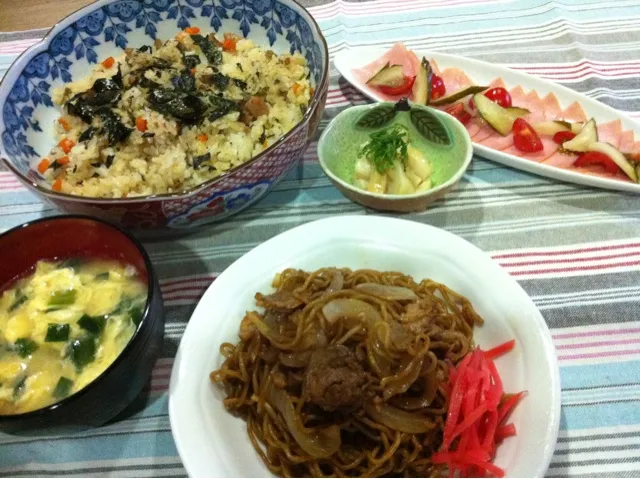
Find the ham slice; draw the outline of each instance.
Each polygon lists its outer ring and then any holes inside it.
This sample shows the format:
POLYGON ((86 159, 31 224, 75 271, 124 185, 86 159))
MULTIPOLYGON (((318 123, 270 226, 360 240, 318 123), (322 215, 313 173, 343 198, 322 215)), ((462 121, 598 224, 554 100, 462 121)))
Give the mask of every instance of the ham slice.
POLYGON ((472 85, 473 83, 471 79, 461 70, 457 68, 447 68, 442 71, 440 75, 445 85, 446 91, 445 95, 451 95, 472 85))
POLYGON ((569 168, 575 162, 579 155, 573 154, 566 154, 556 151, 556 152, 544 160, 543 163, 549 165, 561 168, 569 168))
POLYGON ((430 59, 428 60, 433 73, 434 74, 441 76, 441 71, 435 59, 430 59))
POLYGON ((601 142, 609 143, 618 149, 621 141, 622 129, 621 119, 619 119, 614 121, 602 124, 597 125, 598 141, 601 142))
POLYGON ((548 93, 541 101, 544 112, 544 117, 545 121, 553 121, 558 120, 561 116, 562 110, 558 101, 557 97, 552 93, 548 93))
POLYGON ((629 153, 634 151, 634 145, 635 141, 634 132, 631 130, 626 130, 621 134, 620 139, 620 143, 618 149, 623 153, 629 153))
POLYGON ((512 101, 512 106, 517 107, 528 108, 524 104, 526 100, 526 94, 521 86, 517 86, 509 91, 512 101))
POLYGON ((575 102, 570 105, 566 109, 562 111, 561 118, 556 118, 559 120, 563 120, 571 122, 587 122, 587 117, 582 107, 578 102, 575 102))
MULTIPOLYGON (((404 76, 415 76, 420 68, 420 61, 414 53, 401 43, 395 43, 390 50, 381 57, 374 61, 360 68, 351 70, 356 80, 364 84, 383 68, 387 63, 390 65, 402 65, 404 76)), ((397 97, 385 95, 376 90, 376 94, 385 99, 392 101, 397 100, 397 97)))

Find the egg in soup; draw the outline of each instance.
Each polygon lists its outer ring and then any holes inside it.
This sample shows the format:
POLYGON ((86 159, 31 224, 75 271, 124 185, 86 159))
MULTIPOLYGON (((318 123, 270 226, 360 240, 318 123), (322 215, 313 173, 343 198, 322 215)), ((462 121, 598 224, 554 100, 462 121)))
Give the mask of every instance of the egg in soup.
POLYGON ((0 297, 0 415, 11 415, 36 410, 56 402, 82 389, 99 376, 118 356, 131 339, 141 319, 147 296, 147 286, 137 275, 134 268, 113 261, 72 259, 64 261, 38 261, 33 273, 10 286, 0 297))

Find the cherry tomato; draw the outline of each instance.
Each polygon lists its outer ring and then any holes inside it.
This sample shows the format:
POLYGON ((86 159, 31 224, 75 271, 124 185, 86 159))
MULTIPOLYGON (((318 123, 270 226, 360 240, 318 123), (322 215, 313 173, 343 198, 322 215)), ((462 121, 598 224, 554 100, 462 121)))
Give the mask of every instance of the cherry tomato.
POLYGON ((507 89, 500 87, 490 89, 483 94, 490 99, 504 108, 508 108, 512 106, 512 101, 511 97, 507 89))
POLYGON ((440 76, 433 74, 431 82, 431 100, 435 100, 443 97, 446 93, 446 87, 443 80, 440 76))
POLYGON ((454 117, 464 125, 466 125, 472 118, 471 114, 467 111, 462 103, 456 103, 452 105, 445 109, 445 112, 449 114, 454 117))
POLYGON ((576 134, 570 131, 560 131, 556 133, 555 133, 553 137, 553 141, 558 144, 560 145, 567 141, 571 140, 572 139, 576 136, 576 134))
MULTIPOLYGON (((512 106, 512 100, 510 95, 508 91, 504 88, 500 87, 495 87, 497 88, 492 88, 484 92, 484 96, 490 99, 504 108, 508 108, 512 106)), ((473 110, 475 107, 472 97, 469 102, 469 105, 473 110)))
POLYGON ((517 149, 521 151, 531 153, 538 152, 543 150, 543 145, 538 135, 527 121, 521 118, 517 118, 513 124, 513 132, 514 144, 517 149))
POLYGON ((382 85, 377 87, 379 91, 387 95, 394 96, 401 95, 410 91, 415 81, 415 76, 411 77, 407 76, 404 76, 404 83, 397 87, 393 87, 382 85))
POLYGON ((573 166, 580 167, 594 165, 598 165, 602 166, 607 173, 614 175, 621 169, 618 166, 610 157, 603 153, 599 152, 585 152, 580 155, 573 164, 573 166))

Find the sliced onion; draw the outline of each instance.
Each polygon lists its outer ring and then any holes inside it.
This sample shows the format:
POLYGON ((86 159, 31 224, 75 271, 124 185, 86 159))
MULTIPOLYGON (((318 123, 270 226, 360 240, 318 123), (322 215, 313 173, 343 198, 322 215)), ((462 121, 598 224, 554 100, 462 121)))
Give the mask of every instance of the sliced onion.
POLYGON ((412 413, 396 408, 384 403, 377 408, 372 402, 365 403, 365 409, 368 415, 376 421, 386 426, 391 429, 403 432, 416 434, 428 432, 434 428, 435 424, 431 423, 427 418, 421 415, 412 413))
POLYGON ((402 301, 404 300, 413 301, 417 299, 417 295, 409 288, 399 286, 383 285, 375 283, 362 283, 355 286, 355 289, 380 298, 391 301, 402 301))
POLYGON ((401 350, 407 350, 413 342, 415 337, 412 331, 405 326, 398 322, 394 320, 389 320, 390 334, 390 342, 396 349, 401 350))
POLYGON ((290 349, 287 345, 287 343, 291 342, 293 338, 285 336, 281 333, 278 327, 273 324, 268 323, 272 323, 269 319, 265 320, 255 312, 248 312, 246 318, 255 325, 262 335, 266 337, 269 341, 280 349, 290 349))
POLYGON ((393 376, 387 377, 382 379, 381 384, 383 388, 383 398, 385 401, 397 394, 405 393, 409 388, 417 379, 422 369, 424 359, 424 355, 423 355, 410 358, 403 364, 399 373, 393 376))
POLYGON ((330 456, 339 450, 341 443, 340 430, 339 426, 335 425, 324 428, 305 428, 300 418, 295 412, 295 408, 291 399, 285 390, 272 387, 268 387, 268 400, 271 405, 282 414, 290 433, 301 448, 307 453, 316 458, 325 458, 330 456))
POLYGON ((355 326, 359 323, 368 323, 372 324, 382 319, 381 315, 375 307, 364 301, 351 298, 337 298, 327 303, 322 309, 322 311, 327 321, 331 324, 335 323, 339 319, 344 318, 358 321, 347 325, 350 328, 355 326))
POLYGON ((344 283, 344 275, 338 270, 332 271, 332 276, 329 285, 323 294, 325 296, 339 291, 343 289, 344 283))

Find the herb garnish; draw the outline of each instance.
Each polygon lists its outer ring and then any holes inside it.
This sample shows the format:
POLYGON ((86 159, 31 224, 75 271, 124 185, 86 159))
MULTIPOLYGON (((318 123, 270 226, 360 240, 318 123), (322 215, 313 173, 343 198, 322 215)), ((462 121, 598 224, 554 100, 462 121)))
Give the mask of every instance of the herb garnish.
POLYGON ((380 174, 382 174, 392 167, 395 160, 399 159, 404 163, 407 159, 407 148, 408 144, 407 139, 408 129, 402 125, 398 124, 390 127, 370 134, 370 140, 361 148, 360 155, 368 159, 380 174))

